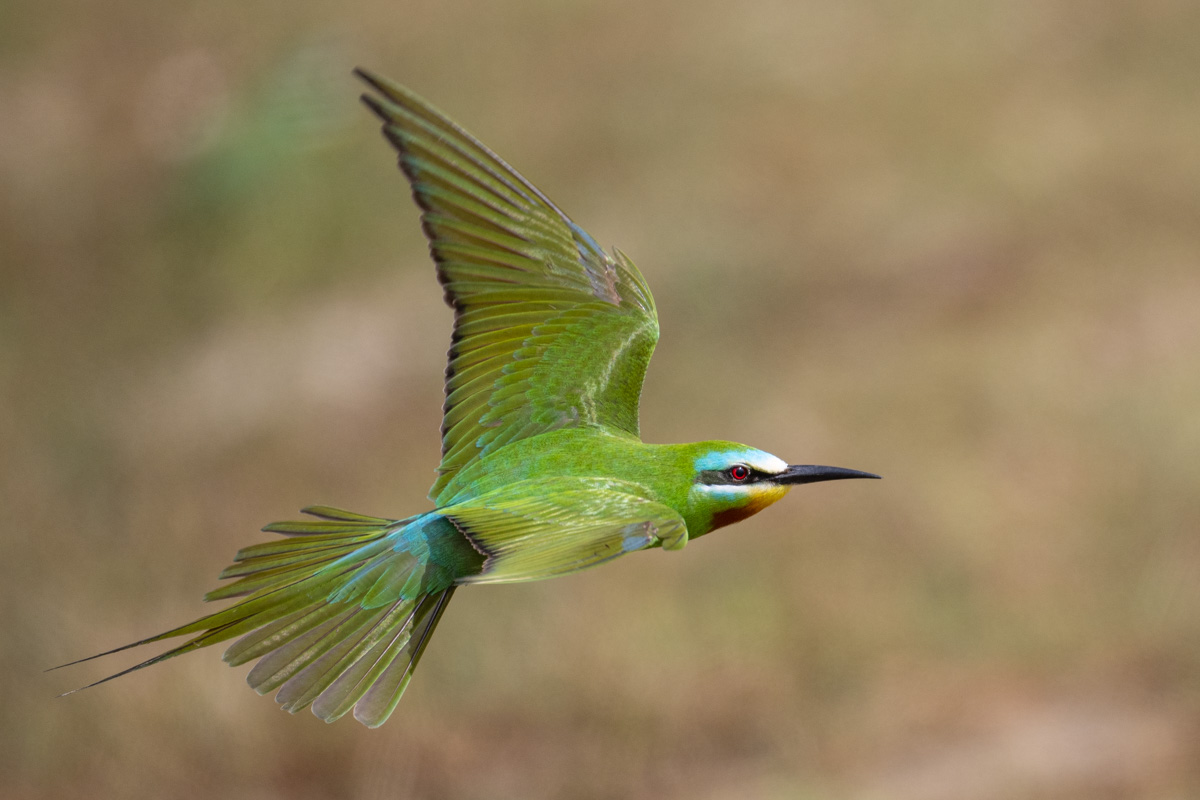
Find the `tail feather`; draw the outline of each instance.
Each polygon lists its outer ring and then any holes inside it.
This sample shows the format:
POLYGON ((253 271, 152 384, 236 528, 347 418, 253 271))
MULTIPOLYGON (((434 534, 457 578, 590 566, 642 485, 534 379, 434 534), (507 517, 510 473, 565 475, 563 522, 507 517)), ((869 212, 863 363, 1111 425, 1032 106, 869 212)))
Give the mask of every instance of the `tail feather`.
MULTIPOLYGON (((81 687, 61 693, 57 697, 64 697, 103 684, 120 677, 194 650, 199 649, 211 643, 200 641, 205 637, 197 637, 178 646, 126 669, 81 687)), ((143 644, 159 641, 160 637, 153 637, 148 639, 133 643, 98 654, 51 668, 52 670, 92 660, 107 655, 123 651, 143 644)), ((222 629, 214 629, 213 634, 218 634, 222 629)))
POLYGON ((306 608, 246 634, 228 647, 224 652, 222 658, 229 666, 238 666, 278 650, 296 638, 327 622, 336 615, 348 613, 344 609, 326 602, 311 608, 306 608))
POLYGON ((339 718, 349 711, 366 691, 406 648, 411 636, 408 625, 396 627, 388 638, 382 639, 354 664, 335 679, 328 686, 312 704, 315 715, 328 720, 339 718))
POLYGON ((383 724, 393 712, 405 690, 437 624, 440 620, 456 587, 450 587, 439 594, 426 597, 418 611, 419 619, 414 623, 411 641, 416 641, 415 647, 406 647, 407 664, 397 659, 372 683, 365 680, 358 686, 362 691, 362 699, 355 699, 355 718, 368 727, 375 728, 383 724))
POLYGON ((390 525, 394 521, 384 518, 374 517, 331 507, 319 505, 302 508, 300 512, 317 518, 333 521, 383 526, 390 525))
POLYGON ((295 584, 312 573, 323 564, 329 564, 333 559, 270 569, 265 569, 261 572, 245 576, 233 582, 209 591, 204 597, 205 602, 260 594, 264 590, 295 584))
POLYGON ((413 617, 414 603, 400 601, 391 607, 373 612, 365 612, 371 621, 361 635, 343 639, 330 646, 328 641, 314 646, 325 651, 281 687, 276 699, 288 710, 298 709, 308 706, 330 687, 337 678, 370 653, 380 643, 388 643, 403 632, 413 617))
MULTIPOLYGON (((255 666, 247 677, 247 683, 260 694, 266 694, 277 689, 331 650, 340 646, 351 647, 355 641, 352 637, 363 628, 374 624, 386 613, 386 609, 377 609, 369 613, 358 611, 347 611, 339 606, 343 614, 302 633, 284 646, 262 658, 255 666)), ((284 704, 288 697, 278 696, 276 701, 284 704)))
POLYGON ((146 644, 186 635, 192 637, 170 650, 82 688, 89 688, 196 649, 235 638, 222 657, 228 664, 238 665, 259 659, 246 679, 260 695, 279 689, 275 700, 291 713, 310 706, 318 717, 330 722, 354 709, 356 718, 373 728, 383 723, 393 710, 454 590, 452 572, 431 560, 431 541, 450 525, 436 514, 397 521, 366 516, 316 505, 303 510, 321 521, 279 522, 263 528, 289 538, 243 548, 221 577, 236 580, 207 594, 205 600, 242 598, 231 606, 155 636, 78 661, 73 664, 146 644))

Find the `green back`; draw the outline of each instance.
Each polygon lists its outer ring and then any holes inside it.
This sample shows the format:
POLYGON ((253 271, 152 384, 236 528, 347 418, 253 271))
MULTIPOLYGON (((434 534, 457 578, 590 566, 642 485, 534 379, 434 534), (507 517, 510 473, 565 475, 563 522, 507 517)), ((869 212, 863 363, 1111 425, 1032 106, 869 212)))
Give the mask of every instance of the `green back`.
POLYGON ((447 302, 455 311, 455 324, 446 375, 442 459, 430 496, 435 499, 461 468, 511 442, 556 429, 596 425, 636 438, 639 434, 638 405, 642 381, 659 332, 653 297, 635 265, 619 251, 610 256, 541 192, 478 141, 416 95, 394 83, 362 72, 358 73, 380 94, 362 98, 384 122, 383 131, 399 152, 400 165, 412 186, 447 302))

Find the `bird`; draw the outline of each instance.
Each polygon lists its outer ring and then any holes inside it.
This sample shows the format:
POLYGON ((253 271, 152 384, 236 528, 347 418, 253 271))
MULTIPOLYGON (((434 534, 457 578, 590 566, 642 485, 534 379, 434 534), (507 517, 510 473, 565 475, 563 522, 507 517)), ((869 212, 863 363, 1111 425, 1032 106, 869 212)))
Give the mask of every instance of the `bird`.
POLYGON ((236 600, 234 604, 173 629, 71 664, 178 637, 188 640, 82 690, 195 650, 230 640, 222 659, 232 666, 255 662, 246 680, 291 713, 307 708, 329 723, 349 713, 368 727, 379 727, 391 716, 454 593, 463 586, 535 581, 574 573, 640 550, 672 549, 764 510, 799 484, 880 477, 863 471, 816 465, 794 465, 752 446, 717 440, 683 444, 644 444, 639 435, 639 405, 643 378, 660 333, 655 303, 639 268, 618 248, 609 253, 536 187, 473 136, 412 91, 360 68, 353 71, 367 85, 361 101, 378 117, 420 209, 421 223, 454 323, 445 376, 441 461, 429 496, 435 508, 403 519, 375 517, 319 505, 302 508, 306 520, 275 522, 261 529, 283 537, 243 548, 219 577, 228 581, 205 595, 205 601, 236 600))

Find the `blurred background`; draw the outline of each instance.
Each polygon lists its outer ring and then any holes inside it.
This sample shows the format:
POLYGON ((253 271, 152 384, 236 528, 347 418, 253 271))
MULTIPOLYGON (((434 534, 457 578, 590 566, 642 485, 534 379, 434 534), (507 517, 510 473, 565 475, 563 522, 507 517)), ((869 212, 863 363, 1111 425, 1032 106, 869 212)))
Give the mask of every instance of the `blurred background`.
POLYGON ((863 0, 405 2, 8 2, 0 8, 0 485, 7 524, 0 567, 0 795, 6 798, 813 798, 970 800, 1200 797, 1200 50, 1200 6, 1188 0, 886 3, 863 0), (189 621, 205 610, 200 598, 239 547, 266 538, 257 528, 315 502, 396 518, 423 510, 439 452, 441 376, 450 327, 407 188, 349 72, 360 64, 412 86, 502 154, 600 240, 630 253, 656 291, 663 335, 644 390, 642 428, 648 442, 739 439, 793 460, 878 471, 886 480, 805 487, 768 512, 674 553, 653 552, 564 580, 459 592, 395 717, 379 731, 282 713, 207 650, 63 700, 53 696, 135 662, 130 653, 46 675, 40 670, 189 621))

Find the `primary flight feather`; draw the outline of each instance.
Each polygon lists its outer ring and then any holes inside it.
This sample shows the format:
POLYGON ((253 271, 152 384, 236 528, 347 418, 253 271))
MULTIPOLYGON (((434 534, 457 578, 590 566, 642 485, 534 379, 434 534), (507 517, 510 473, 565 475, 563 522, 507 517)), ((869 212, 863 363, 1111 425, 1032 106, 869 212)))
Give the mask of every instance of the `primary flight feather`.
POLYGON ((186 635, 187 641, 102 682, 207 645, 232 640, 223 657, 232 666, 257 660, 247 680, 260 693, 272 692, 288 712, 308 707, 327 722, 349 713, 369 727, 381 725, 393 712, 454 591, 463 584, 529 581, 569 574, 638 549, 683 547, 689 540, 757 513, 799 483, 879 476, 841 468, 789 464, 767 453, 728 441, 656 446, 640 442, 638 407, 642 381, 660 331, 652 295, 637 267, 617 249, 609 255, 547 197, 480 142, 408 89, 358 69, 372 91, 361 99, 380 119, 412 188, 446 300, 454 311, 454 328, 446 373, 441 465, 430 493, 435 509, 398 521, 317 506, 302 509, 313 520, 273 523, 262 530, 287 537, 243 549, 219 577, 232 580, 205 596, 206 601, 239 598, 235 605, 111 652, 186 635))

